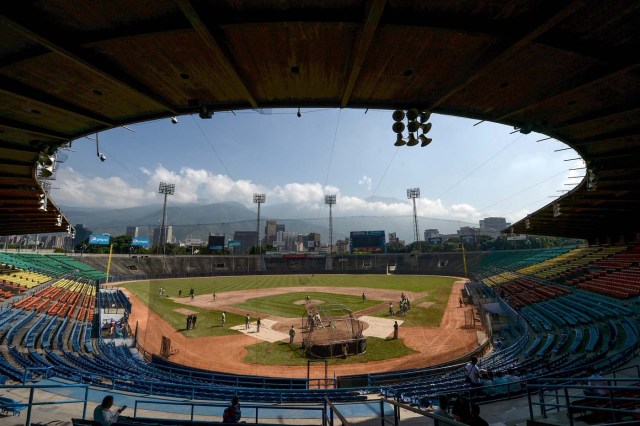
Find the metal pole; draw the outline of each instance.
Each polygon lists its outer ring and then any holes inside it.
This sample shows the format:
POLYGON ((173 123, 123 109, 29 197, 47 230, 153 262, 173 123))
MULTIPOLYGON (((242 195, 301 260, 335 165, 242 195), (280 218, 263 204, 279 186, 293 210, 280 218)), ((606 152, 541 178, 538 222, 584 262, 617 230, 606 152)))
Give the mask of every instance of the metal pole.
MULTIPOLYGON (((166 217, 167 196, 169 194, 165 193, 164 194, 163 215, 161 225, 159 239, 159 243, 160 247, 163 247, 164 241, 164 232, 166 217)), ((164 247, 163 249, 163 254, 164 252, 164 247)))
POLYGON ((256 230, 257 230, 256 242, 256 246, 258 249, 258 254, 262 253, 261 252, 260 230, 260 210, 261 204, 262 203, 258 202, 257 219, 257 226, 256 230))
POLYGON ((413 206, 414 226, 414 234, 415 238, 414 240, 416 243, 416 250, 419 251, 418 247, 419 237, 419 231, 417 217, 416 198, 413 198, 413 206))
POLYGON ((334 204, 329 204, 330 211, 329 224, 329 233, 330 241, 329 250, 329 254, 333 253, 332 252, 333 233, 332 218, 332 205, 334 204))

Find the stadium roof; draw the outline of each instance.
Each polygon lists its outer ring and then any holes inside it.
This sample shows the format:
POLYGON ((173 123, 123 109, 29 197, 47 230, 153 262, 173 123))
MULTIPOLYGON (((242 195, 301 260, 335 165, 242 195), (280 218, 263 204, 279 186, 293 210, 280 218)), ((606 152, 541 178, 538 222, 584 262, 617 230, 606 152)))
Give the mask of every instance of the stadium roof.
MULTIPOLYGON (((167 0, 145 1, 123 0, 51 0, 16 2, 2 12, 0 24, 0 235, 60 231, 69 224, 51 201, 46 212, 37 208, 42 189, 36 178, 36 164, 68 141, 99 131, 136 122, 191 113, 222 110, 310 106, 392 109, 416 107, 434 112, 496 122, 546 134, 570 145, 586 160, 598 183, 588 192, 586 179, 575 189, 557 200, 560 215, 554 215, 551 203, 512 226, 515 232, 586 238, 603 243, 622 234, 632 239, 639 228, 636 213, 640 204, 640 74, 638 68, 640 5, 639 1, 591 1, 521 0, 505 1, 293 0, 167 0)), ((389 144, 395 141, 390 129, 389 144)))

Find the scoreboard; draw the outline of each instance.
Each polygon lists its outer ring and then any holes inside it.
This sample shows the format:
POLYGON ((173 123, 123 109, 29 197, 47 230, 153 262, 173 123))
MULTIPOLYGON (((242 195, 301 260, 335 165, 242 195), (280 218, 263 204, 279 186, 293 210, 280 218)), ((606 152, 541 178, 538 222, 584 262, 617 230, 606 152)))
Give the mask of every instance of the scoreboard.
POLYGON ((224 234, 222 235, 210 235, 208 241, 208 246, 209 250, 216 250, 220 251, 224 249, 225 247, 225 236, 224 234))
POLYGON ((382 253, 386 252, 386 247, 385 230, 379 231, 354 231, 350 232, 350 248, 352 253, 358 252, 375 253, 382 253))

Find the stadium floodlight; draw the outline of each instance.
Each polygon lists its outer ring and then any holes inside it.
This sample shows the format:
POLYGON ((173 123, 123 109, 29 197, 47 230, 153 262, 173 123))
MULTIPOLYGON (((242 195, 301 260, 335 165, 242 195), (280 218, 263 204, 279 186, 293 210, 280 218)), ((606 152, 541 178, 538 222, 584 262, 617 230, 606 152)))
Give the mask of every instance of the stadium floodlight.
POLYGON ((39 157, 39 161, 42 166, 52 166, 55 160, 55 156, 51 155, 47 155, 44 153, 40 153, 39 157))
POLYGON ((407 198, 413 200, 413 208, 414 230, 414 237, 415 245, 414 250, 418 251, 419 235, 419 230, 417 216, 416 199, 420 197, 420 188, 408 188, 407 191, 407 198))
POLYGON ((595 170, 593 168, 589 168, 588 170, 587 168, 587 190, 590 191, 595 191, 597 188, 598 180, 599 180, 595 170))
POLYGON ((329 205, 329 209, 330 213, 329 218, 329 238, 330 242, 329 247, 329 256, 332 252, 333 237, 332 214, 332 205, 336 205, 336 196, 335 194, 333 195, 325 195, 325 204, 329 205))
POLYGON ((210 111, 206 105, 200 105, 199 112, 199 117, 203 119, 211 119, 214 113, 213 111, 210 111))
POLYGON ((47 165, 49 166, 44 166, 40 168, 40 177, 45 178, 51 178, 53 175, 55 171, 54 165, 47 165))
POLYGON ((261 254, 260 231, 260 208, 261 204, 266 202, 266 195, 263 193, 253 193, 253 203, 258 204, 257 216, 256 241, 256 246, 260 254, 261 254))
POLYGON ((159 193, 164 195, 163 215, 161 225, 159 239, 159 244, 162 248, 164 253, 166 240, 165 239, 165 226, 166 218, 167 196, 175 194, 175 184, 171 184, 163 182, 160 182, 159 187, 159 193))
POLYGON ((39 194, 38 197, 38 210, 43 211, 48 211, 47 204, 47 197, 46 193, 42 194, 39 194))
POLYGON ((100 153, 99 144, 99 135, 97 132, 95 137, 96 145, 96 153, 101 162, 107 161, 106 160, 107 158, 105 154, 101 152, 100 153))

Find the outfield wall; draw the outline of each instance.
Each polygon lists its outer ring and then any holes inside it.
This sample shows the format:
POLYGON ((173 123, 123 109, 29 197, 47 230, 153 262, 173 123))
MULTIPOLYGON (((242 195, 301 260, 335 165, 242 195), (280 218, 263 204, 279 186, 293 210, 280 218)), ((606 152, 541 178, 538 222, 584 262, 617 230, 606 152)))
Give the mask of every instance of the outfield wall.
MULTIPOLYGON (((393 254, 335 255, 330 258, 331 262, 327 265, 327 258, 322 256, 292 259, 272 256, 168 256, 148 255, 140 256, 114 255, 112 259, 109 274, 112 280, 173 277, 231 275, 325 273, 350 274, 386 274, 389 266, 395 266, 395 274, 443 275, 458 276, 465 276, 465 269, 461 253, 393 254)), ((108 255, 86 255, 74 257, 100 271, 107 271, 108 255)), ((467 270, 469 274, 479 270, 485 252, 471 252, 466 255, 467 270)))
MULTIPOLYGON (((304 273, 385 274, 393 265, 395 274, 460 276, 471 277, 487 265, 496 264, 496 259, 509 259, 511 263, 523 260, 523 265, 540 262, 539 256, 555 257, 559 252, 550 253, 548 249, 530 250, 475 252, 466 252, 466 266, 461 252, 435 253, 370 254, 334 255, 328 258, 324 255, 302 254, 295 256, 272 254, 261 256, 213 256, 199 255, 177 256, 147 255, 113 255, 109 274, 115 281, 119 280, 173 277, 231 275, 280 274, 297 274, 304 273), (526 263, 528 259, 536 260, 526 263)), ((108 255, 102 254, 85 254, 73 256, 78 260, 85 263, 98 270, 107 271, 108 255)))

